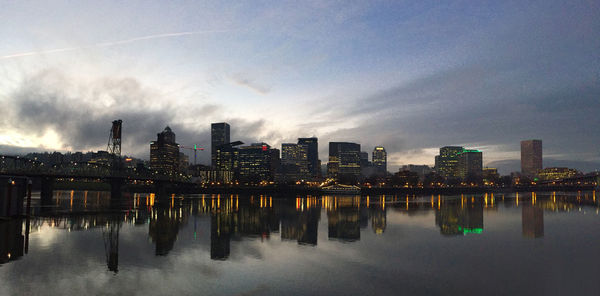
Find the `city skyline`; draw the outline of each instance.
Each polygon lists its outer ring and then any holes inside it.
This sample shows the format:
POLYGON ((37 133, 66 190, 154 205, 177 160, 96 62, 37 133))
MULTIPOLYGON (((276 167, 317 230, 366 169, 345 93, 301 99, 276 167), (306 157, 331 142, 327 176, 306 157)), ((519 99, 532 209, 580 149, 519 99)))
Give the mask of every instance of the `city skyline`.
MULTIPOLYGON (((3 44, 0 48, 0 67, 3 71, 0 87, 0 102, 9 107, 0 127, 0 148, 5 154, 23 151, 84 151, 105 149, 107 121, 123 118, 123 152, 147 160, 147 143, 167 125, 172 127, 182 145, 210 146, 210 122, 229 122, 232 126, 231 138, 250 143, 263 141, 276 148, 302 137, 316 137, 323 143, 342 141, 360 143, 364 151, 372 151, 376 144, 386 148, 390 172, 406 164, 432 164, 439 147, 453 145, 483 150, 483 164, 499 168, 502 173, 519 170, 519 140, 535 138, 544 139, 544 164, 590 171, 599 168, 598 138, 598 67, 598 6, 591 2, 549 2, 467 4, 338 3, 320 2, 313 3, 241 4, 235 8, 215 4, 113 3, 10 3, 0 13, 7 25, 0 29, 3 44)), ((199 163, 208 163, 209 151, 197 154, 199 163)), ((319 155, 327 155, 327 145, 320 145, 319 155)))

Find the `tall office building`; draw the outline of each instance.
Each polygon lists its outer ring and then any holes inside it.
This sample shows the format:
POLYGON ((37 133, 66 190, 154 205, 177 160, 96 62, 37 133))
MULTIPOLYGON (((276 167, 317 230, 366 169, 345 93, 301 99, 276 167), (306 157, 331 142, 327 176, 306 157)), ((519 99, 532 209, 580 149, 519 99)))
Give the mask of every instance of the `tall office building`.
POLYGON ((237 141, 232 143, 228 143, 216 146, 215 151, 215 164, 213 168, 218 171, 237 172, 238 164, 238 159, 239 149, 235 147, 244 143, 237 141))
POLYGON ((299 147, 297 144, 291 143, 282 143, 281 157, 281 161, 282 165, 294 165, 297 163, 299 156, 299 147))
POLYGON ((458 154, 458 161, 456 169, 457 177, 465 181, 478 183, 481 182, 483 175, 482 156, 482 152, 478 150, 465 150, 458 154))
POLYGON ((212 123, 211 126, 211 165, 215 168, 217 164, 216 162, 217 146, 226 144, 230 142, 230 125, 227 123, 212 123))
POLYGON ((254 143, 249 146, 243 146, 239 148, 238 154, 239 178, 242 182, 250 182, 273 181, 274 175, 280 162, 279 153, 279 149, 272 149, 267 143, 254 143))
POLYGON ((150 165, 152 170, 165 174, 173 174, 179 169, 179 147, 175 140, 176 140, 175 133, 174 134, 168 125, 162 132, 157 134, 157 141, 151 142, 150 149, 150 165))
POLYGON ((542 154, 542 140, 525 140, 521 142, 521 173, 526 176, 531 177, 537 176, 539 170, 543 169, 542 154))
POLYGON ((382 174, 386 174, 387 172, 387 154, 383 146, 378 146, 376 147, 375 147, 372 153, 372 161, 373 165, 378 173, 382 174))
POLYGON ((305 180, 310 177, 308 155, 308 146, 303 144, 283 143, 281 153, 281 170, 282 176, 284 181, 292 181, 305 180))
POLYGON ((361 171, 360 162, 360 144, 344 142, 329 142, 329 161, 327 165, 328 173, 328 178, 333 178, 339 181, 351 183, 355 183, 360 176, 361 171))
POLYGON ((298 138, 298 145, 303 146, 306 152, 308 165, 308 170, 311 177, 316 178, 321 176, 321 172, 320 163, 318 152, 318 139, 315 137, 311 137, 309 138, 298 138))
POLYGON ((369 157, 368 152, 362 151, 360 153, 360 158, 361 168, 363 169, 368 167, 372 165, 371 164, 369 161, 369 157))
POLYGON ((457 178, 458 176, 457 168, 458 160, 458 156, 465 148, 458 146, 446 146, 441 148, 440 149, 440 154, 435 157, 435 168, 438 174, 445 178, 457 178))

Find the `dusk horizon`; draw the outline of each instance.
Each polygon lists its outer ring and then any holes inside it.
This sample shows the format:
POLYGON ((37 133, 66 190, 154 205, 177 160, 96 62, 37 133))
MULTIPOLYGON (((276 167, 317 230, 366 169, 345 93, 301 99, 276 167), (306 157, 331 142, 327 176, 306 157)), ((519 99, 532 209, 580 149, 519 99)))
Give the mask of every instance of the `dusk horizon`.
MULTIPOLYGON (((26 151, 86 151, 105 150, 107 123, 117 118, 124 121, 123 153, 148 160, 147 144, 167 125, 172 127, 182 145, 208 145, 210 122, 229 122, 232 126, 232 138, 248 142, 265 142, 276 148, 299 137, 317 136, 321 143, 344 141, 361 143, 367 152, 379 144, 389 150, 388 162, 394 170, 406 164, 431 164, 440 147, 456 145, 484 150, 484 165, 501 165, 503 174, 514 172, 521 139, 544 139, 544 160, 588 172, 600 168, 600 155, 597 149, 600 101, 598 42, 598 5, 588 2, 545 1, 524 3, 492 3, 402 4, 330 3, 316 2, 267 4, 261 7, 249 3, 231 7, 218 5, 183 5, 156 3, 113 5, 80 2, 76 5, 33 3, 11 3, 0 14, 7 26, 1 29, 0 63, 4 78, 0 83, 0 101, 9 106, 0 131, 0 146, 5 154, 26 151), (113 15, 108 26, 97 26, 106 15, 113 15), (52 5, 57 14, 46 15, 44 5, 52 5), (24 14, 36 15, 24 22, 24 14), (196 13, 203 17, 189 18, 196 13)), ((199 160, 206 164, 210 157, 201 153, 199 160)), ((326 155, 325 145, 321 145, 320 155, 326 155)))
POLYGON ((600 1, 578 0, 484 1, 384 0, 219 1, 105 0, 0 1, 0 196, 0 295, 588 295, 599 295, 600 263, 600 85, 600 1))

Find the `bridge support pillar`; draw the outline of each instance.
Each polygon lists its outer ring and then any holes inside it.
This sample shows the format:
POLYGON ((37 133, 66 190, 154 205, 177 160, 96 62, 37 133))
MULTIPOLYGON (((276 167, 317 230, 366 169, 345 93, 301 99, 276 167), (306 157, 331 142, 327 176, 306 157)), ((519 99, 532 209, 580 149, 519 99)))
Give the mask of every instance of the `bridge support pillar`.
POLYGON ((41 182, 41 191, 40 195, 41 199, 41 204, 44 206, 51 205, 53 202, 53 194, 54 178, 50 177, 42 177, 41 182))
POLYGON ((157 181, 155 181, 155 189, 157 200, 159 205, 165 205, 169 204, 169 196, 167 190, 167 184, 163 182, 157 181))
POLYGON ((124 183, 124 180, 120 178, 111 178, 110 180, 111 192, 111 198, 110 200, 111 208, 117 208, 121 205, 122 195, 122 187, 124 183))

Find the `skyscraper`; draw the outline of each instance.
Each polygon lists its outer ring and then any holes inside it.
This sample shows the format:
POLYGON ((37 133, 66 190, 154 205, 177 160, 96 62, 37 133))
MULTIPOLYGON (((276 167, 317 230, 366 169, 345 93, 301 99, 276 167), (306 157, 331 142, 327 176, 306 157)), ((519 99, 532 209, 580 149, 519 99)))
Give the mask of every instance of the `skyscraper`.
POLYGON ((521 173, 526 176, 531 177, 535 177, 539 170, 543 169, 542 154, 542 140, 537 140, 527 140, 521 141, 521 173))
POLYGON ((456 178, 457 174, 458 154, 462 153, 464 148, 460 146, 446 146, 441 148, 440 149, 440 153, 435 159, 435 168, 438 174, 445 178, 456 178))
POLYGON ((457 177, 468 182, 481 183, 483 175, 482 156, 482 152, 478 150, 464 150, 458 154, 458 161, 456 169, 457 177))
POLYGON ((263 181, 273 181, 275 171, 280 162, 278 149, 272 149, 267 143, 254 143, 249 146, 244 146, 240 147, 238 152, 239 174, 239 179, 244 182, 257 183, 263 181))
POLYGON ((176 138, 170 127, 167 126, 162 132, 157 134, 157 141, 151 142, 150 149, 150 163, 151 169, 161 173, 172 174, 178 170, 179 166, 179 145, 175 142, 176 138))
POLYGON ((212 123, 211 126, 211 165, 215 168, 217 164, 216 162, 217 146, 226 144, 230 142, 230 125, 227 123, 212 123))
POLYGON ((321 176, 321 171, 319 158, 318 151, 318 139, 315 137, 311 137, 309 138, 298 138, 298 145, 305 147, 307 157, 308 165, 308 170, 311 177, 315 178, 321 176))
POLYGON ((383 146, 378 146, 376 147, 375 147, 372 153, 372 161, 373 165, 376 169, 377 172, 381 174, 386 174, 387 172, 387 154, 383 146))
POLYGON ((368 152, 362 151, 360 153, 361 169, 367 168, 367 167, 371 166, 371 163, 369 161, 369 159, 368 152))
POLYGON ((344 142, 329 142, 329 161, 327 165, 329 178, 333 178, 341 182, 354 183, 359 179, 361 171, 360 168, 360 144, 344 142))
POLYGON ((281 160, 281 170, 285 181, 296 181, 306 179, 310 176, 309 170, 308 153, 308 145, 304 144, 282 143, 281 160))

